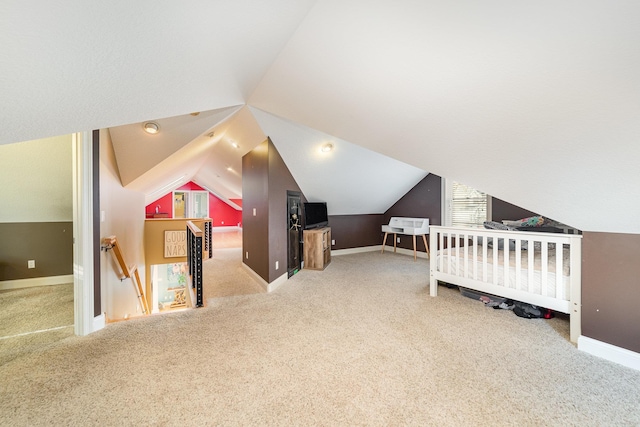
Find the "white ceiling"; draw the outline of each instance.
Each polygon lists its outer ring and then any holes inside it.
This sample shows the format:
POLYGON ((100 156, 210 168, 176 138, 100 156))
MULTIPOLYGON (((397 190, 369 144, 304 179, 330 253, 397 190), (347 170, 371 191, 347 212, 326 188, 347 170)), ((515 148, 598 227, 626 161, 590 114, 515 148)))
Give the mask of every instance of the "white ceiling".
POLYGON ((640 154, 640 25, 640 3, 591 0, 577 2, 539 1, 534 3, 493 0, 478 2, 427 0, 421 2, 301 0, 183 2, 117 1, 90 4, 80 1, 0 2, 0 116, 3 120, 0 144, 88 130, 247 105, 235 115, 261 111, 292 124, 291 135, 313 130, 336 139, 386 155, 417 168, 461 181, 508 201, 585 230, 640 233, 640 188, 636 164, 640 154))

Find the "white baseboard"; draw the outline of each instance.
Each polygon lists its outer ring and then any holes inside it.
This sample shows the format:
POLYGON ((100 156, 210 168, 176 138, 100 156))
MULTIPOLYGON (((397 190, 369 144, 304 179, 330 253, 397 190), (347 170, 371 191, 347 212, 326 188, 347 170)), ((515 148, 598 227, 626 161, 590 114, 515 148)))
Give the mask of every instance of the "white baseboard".
MULTIPOLYGON (((398 248, 397 248, 396 252, 403 255, 407 255, 413 257, 414 253, 412 249, 398 248)), ((428 256, 426 252, 417 251, 416 254, 416 258, 428 259, 428 256)), ((384 252, 389 252, 393 253, 393 251, 388 251, 386 247, 384 252)))
POLYGON ((5 290, 44 286, 66 284, 75 282, 73 275, 63 275, 61 276, 57 276, 43 277, 24 279, 0 281, 0 290, 5 290))
POLYGON ((106 324, 106 317, 104 313, 97 316, 95 316, 93 320, 93 327, 92 332, 95 332, 104 328, 106 324))
MULTIPOLYGON (((372 246, 353 248, 334 250, 331 251, 332 256, 336 256, 352 254, 367 252, 382 251, 382 245, 375 245, 377 246, 372 246)), ((413 250, 409 249, 401 248, 396 248, 396 253, 413 257, 414 255, 413 250)), ((428 259, 426 252, 417 251, 417 257, 419 258, 428 259)), ((393 253, 393 248, 385 245, 385 252, 393 253)))
POLYGON ((218 232, 238 231, 241 231, 242 229, 241 227, 235 226, 216 226, 211 228, 213 233, 218 232))
POLYGON ((289 274, 285 273, 284 274, 280 276, 276 279, 270 283, 268 285, 267 292, 272 292, 283 284, 288 280, 288 275, 289 274))
POLYGON ((382 247, 381 245, 375 245, 377 246, 372 246, 352 248, 333 250, 331 251, 331 255, 334 256, 353 254, 359 253, 381 251, 382 247))
POLYGON ((640 353, 635 352, 619 347, 581 335, 578 339, 578 349, 590 354, 613 362, 640 371, 640 353))
POLYGON ((266 292, 272 292, 288 280, 288 275, 289 274, 285 273, 270 283, 267 282, 258 274, 243 262, 241 264, 244 270, 254 278, 261 286, 266 292))

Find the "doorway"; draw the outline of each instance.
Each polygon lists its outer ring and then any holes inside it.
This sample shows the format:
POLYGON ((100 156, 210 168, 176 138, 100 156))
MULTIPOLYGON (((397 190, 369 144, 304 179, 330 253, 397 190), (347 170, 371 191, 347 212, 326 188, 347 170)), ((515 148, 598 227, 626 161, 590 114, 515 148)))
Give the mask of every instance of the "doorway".
POLYGON ((290 277, 297 273, 301 268, 302 240, 301 213, 302 215, 301 200, 301 193, 287 190, 288 231, 288 242, 287 246, 288 256, 288 260, 287 267, 288 277, 290 277))

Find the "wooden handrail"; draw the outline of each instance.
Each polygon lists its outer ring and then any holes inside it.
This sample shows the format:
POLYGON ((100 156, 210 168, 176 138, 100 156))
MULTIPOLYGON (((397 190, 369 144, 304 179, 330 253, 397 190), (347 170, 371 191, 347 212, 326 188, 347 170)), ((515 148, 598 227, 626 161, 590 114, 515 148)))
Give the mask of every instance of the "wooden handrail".
POLYGON ((121 249, 118 243, 116 236, 110 236, 102 239, 102 246, 107 252, 110 248, 122 272, 123 277, 119 277, 121 281, 127 278, 131 278, 133 280, 136 293, 142 310, 144 315, 150 314, 149 308, 144 293, 137 265, 127 266, 121 249))

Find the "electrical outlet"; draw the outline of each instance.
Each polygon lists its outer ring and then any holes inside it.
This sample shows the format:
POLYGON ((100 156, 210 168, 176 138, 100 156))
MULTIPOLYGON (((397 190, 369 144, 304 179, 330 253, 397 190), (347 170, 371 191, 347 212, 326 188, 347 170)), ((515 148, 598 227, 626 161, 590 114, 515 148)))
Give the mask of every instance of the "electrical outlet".
POLYGON ((279 268, 279 261, 276 261, 275 264, 275 269, 278 270, 279 268))
POLYGON ((249 257, 249 253, 247 250, 245 257, 247 260, 249 257))
POLYGON ((253 208, 253 216, 256 216, 256 208, 253 208))
POLYGON ((34 269, 35 267, 35 260, 28 260, 28 268, 30 269, 34 269))
POLYGON ((332 246, 335 245, 335 241, 333 238, 331 241, 332 246))
POLYGON ((221 225, 224 225, 224 221, 221 221, 221 225))
POLYGON ((397 237, 397 243, 400 243, 400 237, 397 237))

